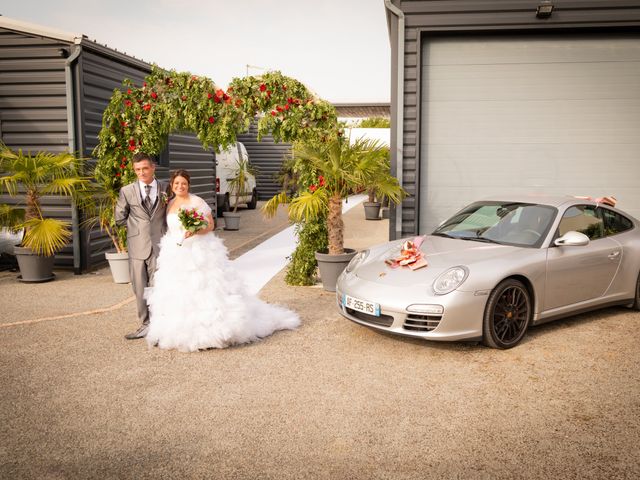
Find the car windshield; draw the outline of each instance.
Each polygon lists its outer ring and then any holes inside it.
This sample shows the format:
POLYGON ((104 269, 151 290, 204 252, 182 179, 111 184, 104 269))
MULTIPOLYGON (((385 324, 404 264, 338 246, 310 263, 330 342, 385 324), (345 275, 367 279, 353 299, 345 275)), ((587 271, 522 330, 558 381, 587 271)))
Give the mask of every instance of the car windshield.
POLYGON ((439 226, 432 235, 475 241, 527 247, 539 247, 548 232, 557 211, 554 207, 526 203, 488 202, 480 202, 469 205, 439 226))

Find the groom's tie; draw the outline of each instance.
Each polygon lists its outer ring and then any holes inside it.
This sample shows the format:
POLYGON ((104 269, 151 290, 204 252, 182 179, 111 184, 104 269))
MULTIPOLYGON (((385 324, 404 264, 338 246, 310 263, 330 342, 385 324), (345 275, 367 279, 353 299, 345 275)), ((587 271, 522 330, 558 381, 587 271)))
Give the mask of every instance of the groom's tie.
POLYGON ((143 201, 143 205, 146 211, 149 215, 151 214, 152 204, 150 196, 151 185, 146 185, 144 186, 145 190, 145 197, 143 201))

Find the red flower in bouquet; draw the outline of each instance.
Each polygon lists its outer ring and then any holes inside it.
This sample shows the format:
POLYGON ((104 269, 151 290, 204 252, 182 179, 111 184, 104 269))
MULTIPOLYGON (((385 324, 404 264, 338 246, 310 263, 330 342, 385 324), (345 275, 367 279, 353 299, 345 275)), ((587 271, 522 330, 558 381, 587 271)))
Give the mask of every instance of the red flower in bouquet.
MULTIPOLYGON (((208 222, 203 214, 199 212, 194 208, 190 209, 180 209, 178 213, 178 218, 185 232, 190 232, 194 234, 208 226, 208 222)), ((177 243, 181 247, 186 237, 186 235, 181 241, 177 243)))

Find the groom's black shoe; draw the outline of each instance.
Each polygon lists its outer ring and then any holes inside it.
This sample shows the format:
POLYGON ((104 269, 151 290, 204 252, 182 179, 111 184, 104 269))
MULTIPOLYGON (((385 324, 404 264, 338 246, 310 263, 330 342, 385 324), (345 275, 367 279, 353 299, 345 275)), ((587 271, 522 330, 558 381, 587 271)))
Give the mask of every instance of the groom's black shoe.
POLYGON ((125 339, 129 340, 144 338, 145 337, 148 331, 148 326, 147 324, 143 324, 142 326, 138 328, 135 332, 125 335, 125 339))

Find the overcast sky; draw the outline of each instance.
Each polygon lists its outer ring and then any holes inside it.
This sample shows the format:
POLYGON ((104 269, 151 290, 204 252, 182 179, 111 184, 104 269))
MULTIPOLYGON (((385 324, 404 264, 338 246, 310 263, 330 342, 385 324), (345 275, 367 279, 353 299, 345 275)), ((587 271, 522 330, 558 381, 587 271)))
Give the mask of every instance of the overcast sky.
POLYGON ((0 12, 4 16, 73 33, 81 33, 98 42, 160 66, 207 76, 221 86, 226 86, 233 77, 245 75, 249 64, 249 74, 260 74, 263 69, 278 70, 303 82, 321 97, 333 102, 387 102, 390 97, 390 48, 383 0, 86 0, 3 0, 0 12))

